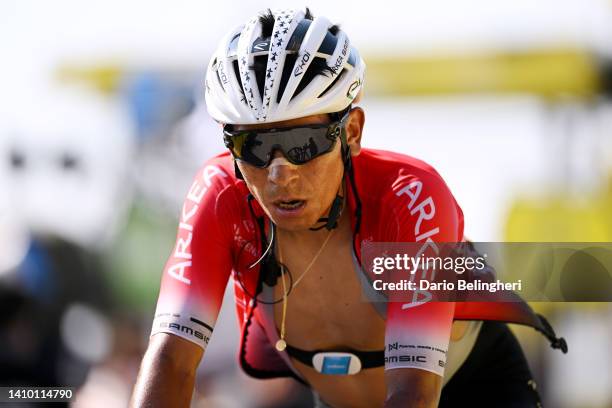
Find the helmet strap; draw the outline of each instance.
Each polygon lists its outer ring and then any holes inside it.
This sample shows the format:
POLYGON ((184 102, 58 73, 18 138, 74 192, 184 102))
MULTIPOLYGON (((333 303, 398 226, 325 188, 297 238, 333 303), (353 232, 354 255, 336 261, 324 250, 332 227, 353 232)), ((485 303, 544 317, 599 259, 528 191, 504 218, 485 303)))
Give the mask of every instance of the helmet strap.
MULTIPOLYGON (((317 227, 310 228, 310 230, 315 231, 325 228, 329 230, 335 229, 338 225, 338 221, 344 208, 344 197, 340 195, 340 188, 339 188, 331 207, 327 217, 322 217, 318 219, 317 223, 325 223, 324 225, 317 227)), ((344 174, 352 175, 351 166, 350 148, 348 145, 346 134, 346 130, 343 126, 340 134, 341 146, 341 151, 344 168, 343 178, 344 180, 344 174)), ((350 106, 348 108, 350 112, 350 106)))
POLYGON ((234 165, 235 177, 240 180, 244 180, 244 178, 237 164, 236 159, 234 159, 234 165))
POLYGON ((317 231, 325 228, 331 231, 338 226, 338 220, 341 214, 344 207, 344 198, 337 193, 333 202, 327 217, 322 217, 318 219, 317 223, 324 222, 325 224, 318 227, 313 227, 309 229, 313 231, 317 231))

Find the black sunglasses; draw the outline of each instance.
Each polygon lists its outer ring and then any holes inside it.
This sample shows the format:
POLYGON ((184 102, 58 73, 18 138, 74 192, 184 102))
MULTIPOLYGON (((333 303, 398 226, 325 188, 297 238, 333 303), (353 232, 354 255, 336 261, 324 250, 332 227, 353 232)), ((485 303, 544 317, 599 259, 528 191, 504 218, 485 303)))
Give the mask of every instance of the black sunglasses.
POLYGON ((224 125, 224 144, 231 151, 234 158, 238 159, 258 168, 266 168, 270 163, 275 150, 280 150, 287 160, 293 164, 300 165, 331 151, 334 147, 337 140, 343 131, 349 112, 348 110, 341 119, 325 125, 313 125, 254 130, 232 130, 230 125, 224 125))

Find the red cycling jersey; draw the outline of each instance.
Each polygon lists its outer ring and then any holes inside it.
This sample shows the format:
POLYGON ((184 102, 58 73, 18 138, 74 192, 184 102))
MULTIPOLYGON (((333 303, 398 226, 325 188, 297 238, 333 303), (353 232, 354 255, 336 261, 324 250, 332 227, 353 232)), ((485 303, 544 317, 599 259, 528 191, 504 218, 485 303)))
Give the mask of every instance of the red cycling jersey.
MULTIPOLYGON (((261 287, 260 265, 253 267, 264 251, 262 241, 263 211, 255 200, 249 201, 249 191, 245 183, 235 177, 233 161, 228 152, 210 159, 199 171, 187 195, 181 213, 176 243, 164 271, 152 333, 165 332, 175 334, 205 348, 213 331, 227 282, 231 275, 234 279, 235 299, 241 329, 240 364, 247 373, 259 378, 294 375, 286 359, 274 347, 256 310, 258 303, 253 297, 261 287)), ((361 203, 360 227, 354 238, 356 264, 361 258, 360 250, 362 242, 460 242, 463 238, 463 214, 444 181, 432 167, 417 159, 404 155, 380 150, 362 149, 361 154, 353 158, 355 184, 361 203)), ((467 303, 428 302, 412 307, 401 302, 388 302, 386 307, 385 368, 414 367, 443 375, 452 324, 453 320, 499 320, 533 325, 533 314, 525 303, 514 303, 494 305, 467 303), (392 346, 397 344, 421 350, 424 358, 416 359, 402 358, 402 350, 392 346)), ((354 232, 357 221, 353 194, 348 194, 348 205, 354 232)))

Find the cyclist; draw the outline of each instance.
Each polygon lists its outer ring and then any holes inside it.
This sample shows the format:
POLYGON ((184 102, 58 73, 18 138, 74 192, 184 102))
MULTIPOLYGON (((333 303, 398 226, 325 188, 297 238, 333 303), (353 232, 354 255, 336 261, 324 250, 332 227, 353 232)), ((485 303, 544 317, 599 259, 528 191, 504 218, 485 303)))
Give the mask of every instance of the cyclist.
POLYGON ((343 31, 324 17, 313 17, 308 10, 264 11, 233 31, 221 43, 209 65, 205 83, 208 112, 222 126, 228 151, 213 158, 201 168, 187 195, 181 215, 176 244, 164 272, 150 343, 145 355, 132 400, 134 406, 188 406, 193 390, 195 372, 213 331, 227 281, 233 276, 237 311, 241 328, 240 365, 249 375, 259 378, 290 376, 312 388, 319 407, 419 407, 472 405, 537 406, 539 398, 520 346, 503 321, 530 324, 545 333, 558 348, 566 346, 524 303, 486 307, 449 302, 426 302, 415 306, 400 302, 374 303, 362 301, 362 290, 368 286, 367 273, 361 266, 362 242, 459 242, 463 240, 463 214, 445 183, 432 167, 412 157, 360 147, 365 118, 363 109, 353 106, 361 96, 366 64, 343 31), (405 352, 409 346, 419 352, 405 352))

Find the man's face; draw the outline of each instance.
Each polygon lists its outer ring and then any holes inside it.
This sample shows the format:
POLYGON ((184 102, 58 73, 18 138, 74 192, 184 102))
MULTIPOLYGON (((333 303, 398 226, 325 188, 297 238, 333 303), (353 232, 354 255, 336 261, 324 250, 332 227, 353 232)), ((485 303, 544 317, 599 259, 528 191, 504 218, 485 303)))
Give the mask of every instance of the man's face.
MULTIPOLYGON (((237 160, 239 168, 249 189, 275 224, 280 228, 292 231, 306 230, 316 224, 318 219, 327 215, 333 200, 338 192, 342 181, 344 169, 341 153, 341 143, 338 139, 333 150, 301 165, 289 163, 280 151, 275 151, 269 166, 265 168, 258 168, 241 161, 237 160)), ((254 125, 236 125, 234 129, 239 130, 288 127, 331 123, 328 114, 316 115, 280 122, 254 125)), ((347 133, 350 126, 347 125, 347 133)))

